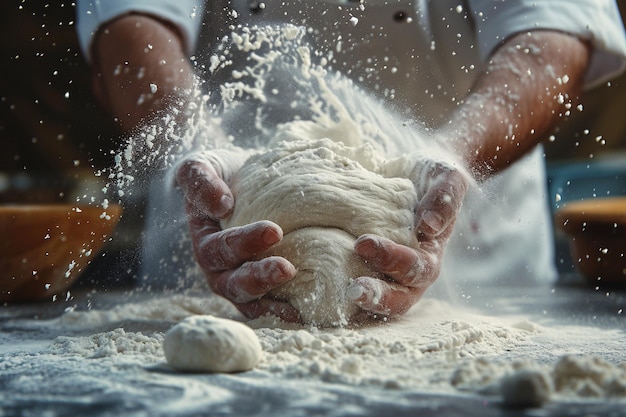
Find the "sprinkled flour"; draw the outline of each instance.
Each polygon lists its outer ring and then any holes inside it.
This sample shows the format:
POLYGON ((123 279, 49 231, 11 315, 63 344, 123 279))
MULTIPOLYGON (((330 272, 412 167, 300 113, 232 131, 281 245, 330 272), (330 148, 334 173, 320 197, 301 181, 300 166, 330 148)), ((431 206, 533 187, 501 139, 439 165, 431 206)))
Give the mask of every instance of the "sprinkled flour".
MULTIPOLYGON (((512 405, 539 405, 552 400, 559 401, 578 399, 626 398, 626 363, 616 364, 592 355, 577 353, 574 340, 568 351, 546 356, 552 345, 562 344, 569 331, 540 326, 527 320, 487 317, 435 299, 424 299, 400 320, 378 323, 358 328, 321 329, 282 324, 273 317, 264 317, 247 323, 257 335, 263 350, 263 357, 251 375, 265 379, 315 381, 320 384, 333 383, 353 387, 452 394, 467 393, 500 397, 512 405), (518 388, 532 386, 534 390, 518 388)), ((67 332, 84 332, 89 328, 112 328, 105 331, 92 334, 56 337, 50 346, 38 354, 62 358, 72 357, 92 361, 100 361, 108 366, 166 367, 162 346, 164 332, 184 317, 201 314, 225 315, 232 319, 243 320, 231 306, 221 298, 175 295, 148 300, 121 304, 109 310, 72 311, 50 321, 29 323, 30 325, 63 328, 67 332), (136 326, 141 322, 163 330, 127 331, 117 325, 132 322, 136 326)), ((604 335, 607 341, 621 339, 623 335, 608 331, 604 335)), ((578 334, 603 332, 600 329, 570 329, 578 334)))
POLYGON ((114 330, 102 333, 97 333, 89 336, 77 337, 59 336, 55 340, 50 348, 50 352, 57 355, 71 355, 81 356, 90 359, 123 356, 128 356, 141 357, 145 363, 155 363, 161 361, 163 354, 162 350, 163 334, 159 333, 155 333, 148 335, 137 332, 127 332, 122 328, 116 328, 114 330))

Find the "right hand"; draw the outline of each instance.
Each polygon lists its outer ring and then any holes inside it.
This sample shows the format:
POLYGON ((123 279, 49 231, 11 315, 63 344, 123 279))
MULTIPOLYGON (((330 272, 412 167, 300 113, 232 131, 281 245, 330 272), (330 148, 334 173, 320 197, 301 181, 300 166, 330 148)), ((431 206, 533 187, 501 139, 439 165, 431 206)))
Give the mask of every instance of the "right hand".
POLYGON ((405 313, 418 301, 439 276, 446 246, 453 231, 454 225, 469 186, 471 179, 464 169, 442 159, 425 155, 416 154, 412 161, 413 166, 408 176, 414 184, 418 202, 414 215, 415 234, 419 243, 415 246, 404 246, 383 237, 370 234, 360 236, 355 243, 355 252, 375 270, 385 275, 386 280, 364 276, 356 278, 351 284, 348 291, 348 297, 371 316, 395 317, 405 313))
POLYGON ((234 205, 234 198, 227 183, 229 178, 238 171, 243 162, 243 157, 235 153, 221 150, 194 154, 184 160, 176 170, 176 180, 185 197, 185 206, 188 217, 193 247, 196 260, 203 271, 213 292, 229 300, 248 318, 256 318, 269 313, 289 322, 300 321, 299 313, 289 304, 268 298, 261 298, 269 291, 291 279, 296 275, 296 268, 288 261, 281 257, 273 256, 254 261, 256 255, 265 251, 282 239, 282 230, 277 224, 267 221, 261 221, 238 227, 221 230, 220 219, 224 219, 232 213, 234 205))

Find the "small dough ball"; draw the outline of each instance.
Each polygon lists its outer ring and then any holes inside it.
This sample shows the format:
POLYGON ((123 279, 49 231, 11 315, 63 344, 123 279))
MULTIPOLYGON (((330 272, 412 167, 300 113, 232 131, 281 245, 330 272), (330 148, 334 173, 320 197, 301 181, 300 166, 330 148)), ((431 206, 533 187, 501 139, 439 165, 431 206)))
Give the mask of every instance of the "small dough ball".
POLYGON ((163 344, 164 353, 168 364, 177 371, 190 372, 206 372, 225 373, 247 371, 255 367, 262 357, 262 349, 258 338, 252 329, 242 323, 231 320, 205 315, 191 316, 174 326, 166 333, 163 344))
POLYGON ((551 378, 547 373, 537 369, 523 369, 503 378, 501 382, 501 390, 504 404, 509 407, 521 408, 528 407, 538 407, 550 401, 553 390, 553 384, 551 378))

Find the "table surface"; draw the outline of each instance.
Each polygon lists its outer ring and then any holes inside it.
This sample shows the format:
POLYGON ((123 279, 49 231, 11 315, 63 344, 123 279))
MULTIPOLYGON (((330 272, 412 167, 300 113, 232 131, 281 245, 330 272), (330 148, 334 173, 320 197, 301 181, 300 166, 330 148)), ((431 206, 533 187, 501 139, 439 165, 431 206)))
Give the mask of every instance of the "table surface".
MULTIPOLYGON (((26 415, 67 416, 141 416, 190 415, 275 416, 458 416, 581 416, 585 415, 624 416, 626 401, 583 401, 572 403, 551 403, 536 409, 510 409, 502 406, 497 398, 469 394, 441 395, 410 390, 393 390, 368 387, 353 387, 336 383, 287 378, 280 384, 276 384, 277 375, 261 375, 255 372, 230 375, 177 375, 161 366, 146 367, 142 369, 124 369, 124 364, 103 364, 96 360, 82 360, 79 373, 71 360, 49 363, 40 352, 60 333, 54 328, 34 328, 23 323, 59 316, 70 304, 79 308, 105 308, 120 297, 114 291, 97 297, 77 292, 69 302, 0 306, 0 416, 26 415), (112 367, 109 384, 80 384, 91 373, 102 375, 102 366, 112 367), (153 383, 140 385, 133 375, 138 372, 153 374, 153 383), (26 378, 35 383, 21 384, 26 378)), ((464 301, 486 313, 498 316, 525 316, 540 324, 589 326, 620 332, 625 332, 626 291, 622 290, 598 290, 576 285, 517 288, 481 288, 479 297, 474 296, 464 301)), ((626 362, 626 354, 614 346, 604 351, 612 353, 611 361, 626 362)), ((142 327, 137 322, 129 327, 142 327)))

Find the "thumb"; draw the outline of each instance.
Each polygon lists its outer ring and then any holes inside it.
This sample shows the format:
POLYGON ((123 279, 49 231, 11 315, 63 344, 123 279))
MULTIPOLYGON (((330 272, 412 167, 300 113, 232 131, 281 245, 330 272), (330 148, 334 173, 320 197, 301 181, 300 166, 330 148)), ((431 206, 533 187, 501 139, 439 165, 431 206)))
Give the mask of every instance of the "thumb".
POLYGON ((233 158, 226 159, 222 156, 213 152, 201 152, 187 156, 175 169, 175 178, 177 183, 184 195, 188 214, 195 217, 218 219, 227 217, 232 211, 234 204, 234 198, 225 180, 232 175, 239 167, 235 167, 233 158))

